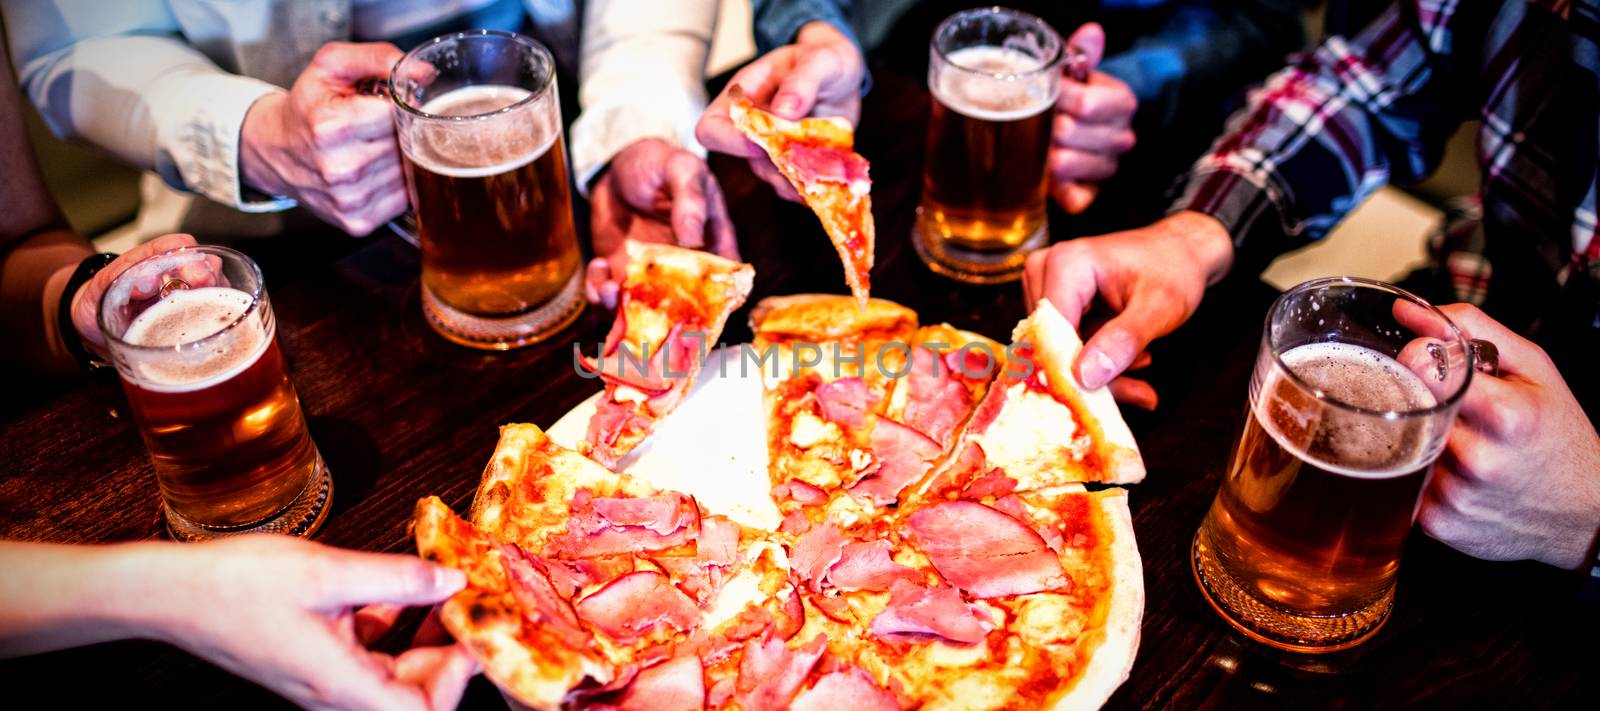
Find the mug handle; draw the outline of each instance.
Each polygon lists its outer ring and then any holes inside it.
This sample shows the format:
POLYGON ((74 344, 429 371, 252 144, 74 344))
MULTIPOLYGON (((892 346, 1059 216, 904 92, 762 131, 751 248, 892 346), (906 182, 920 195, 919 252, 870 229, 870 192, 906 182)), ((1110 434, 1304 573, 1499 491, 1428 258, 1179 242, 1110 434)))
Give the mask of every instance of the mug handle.
MULTIPOLYGON (((418 229, 414 210, 408 209, 387 223, 388 228, 414 247, 420 248, 420 242, 418 236, 418 229)), ((372 96, 388 99, 392 99, 392 90, 388 79, 373 77, 362 80, 356 86, 356 93, 363 95, 372 96)))

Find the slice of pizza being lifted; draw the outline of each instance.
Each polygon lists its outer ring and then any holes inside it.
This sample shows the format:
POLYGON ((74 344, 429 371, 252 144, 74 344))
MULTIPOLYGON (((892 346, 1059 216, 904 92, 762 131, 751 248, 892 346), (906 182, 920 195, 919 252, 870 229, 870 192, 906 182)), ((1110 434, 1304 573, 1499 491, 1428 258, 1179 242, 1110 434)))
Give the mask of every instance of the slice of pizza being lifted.
POLYGON ((867 308, 870 289, 870 274, 874 261, 875 227, 871 211, 869 163, 853 149, 853 128, 842 118, 808 118, 793 122, 757 108, 736 85, 729 91, 733 101, 729 115, 741 132, 765 151, 774 164, 818 217, 841 258, 847 282, 860 308, 867 308))
POLYGON ((620 291, 616 318, 598 359, 585 359, 586 369, 604 380, 604 392, 592 417, 584 446, 586 454, 607 467, 614 467, 652 432, 658 422, 675 408, 696 381, 704 354, 717 342, 729 315, 743 304, 752 286, 754 270, 751 266, 700 251, 673 246, 629 241, 626 245, 628 260, 627 273, 620 291))
POLYGON ((1071 370, 1083 345, 1075 329, 1048 301, 1041 301, 1031 316, 1019 323, 993 382, 964 426, 943 468, 916 489, 923 497, 946 498, 968 492, 996 494, 1033 490, 1075 482, 1136 483, 1144 479, 1145 467, 1136 444, 1108 388, 1084 390, 1071 370))

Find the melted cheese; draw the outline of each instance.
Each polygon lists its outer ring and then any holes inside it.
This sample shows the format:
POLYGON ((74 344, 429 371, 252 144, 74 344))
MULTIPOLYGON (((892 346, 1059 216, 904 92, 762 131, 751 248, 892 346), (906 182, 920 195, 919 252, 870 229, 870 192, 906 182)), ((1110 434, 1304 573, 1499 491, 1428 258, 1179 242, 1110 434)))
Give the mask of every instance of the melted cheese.
POLYGON ((1023 383, 1014 383, 1005 393, 1006 400, 994 422, 983 433, 973 437, 981 446, 989 464, 1003 468, 1014 477, 1023 472, 1057 470, 1062 466, 1063 449, 1073 447, 1073 439, 1078 430, 1076 421, 1067 407, 1047 394, 1033 390, 1023 383))
POLYGON ((789 442, 800 449, 808 449, 820 442, 841 437, 842 433, 834 423, 827 422, 808 412, 799 412, 792 421, 789 442))
POLYGON ((617 385, 613 393, 612 398, 615 402, 622 403, 639 403, 647 401, 649 397, 644 393, 632 387, 625 385, 617 385))

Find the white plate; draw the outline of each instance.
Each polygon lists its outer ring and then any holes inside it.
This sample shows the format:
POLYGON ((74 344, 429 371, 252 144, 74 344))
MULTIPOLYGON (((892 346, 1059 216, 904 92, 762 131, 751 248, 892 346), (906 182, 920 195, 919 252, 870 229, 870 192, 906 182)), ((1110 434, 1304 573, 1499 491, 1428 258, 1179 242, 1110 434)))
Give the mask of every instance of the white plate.
MULTIPOLYGON (((693 495, 704 510, 725 515, 744 525, 774 531, 782 519, 771 496, 760 371, 753 359, 740 359, 747 345, 722 347, 708 354, 696 386, 643 443, 621 462, 622 471, 657 487, 693 495)), ((580 403, 547 429, 548 436, 561 445, 574 449, 583 440, 602 391, 580 403)))

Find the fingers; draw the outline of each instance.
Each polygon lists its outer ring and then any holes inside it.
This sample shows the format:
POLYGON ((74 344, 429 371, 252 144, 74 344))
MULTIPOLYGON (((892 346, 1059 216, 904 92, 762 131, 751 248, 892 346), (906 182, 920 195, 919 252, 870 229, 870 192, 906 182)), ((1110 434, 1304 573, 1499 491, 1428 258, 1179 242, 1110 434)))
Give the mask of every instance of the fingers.
POLYGON ((331 628, 308 624, 304 632, 296 634, 293 650, 268 651, 268 654, 292 654, 288 680, 267 680, 268 686, 279 687, 278 691, 308 707, 363 710, 368 709, 429 709, 427 694, 424 689, 396 677, 386 656, 366 651, 350 640, 341 639, 331 628))
POLYGON ((609 261, 603 257, 597 257, 589 262, 586 268, 585 291, 586 299, 591 303, 598 303, 603 305, 608 309, 615 309, 620 288, 619 284, 621 276, 613 276, 609 261))
POLYGON ((477 663, 463 647, 454 644, 446 646, 428 647, 411 649, 396 657, 394 672, 396 679, 421 689, 426 699, 428 708, 438 711, 446 711, 457 707, 468 683, 479 670, 477 663))
POLYGON ((734 75, 725 89, 712 101, 696 126, 696 139, 708 150, 747 158, 764 157, 762 149, 747 139, 734 124, 729 113, 732 105, 730 90, 737 85, 755 105, 765 105, 778 90, 779 83, 774 69, 792 60, 793 47, 784 47, 773 51, 755 60, 734 75))
POLYGON ((1150 411, 1155 410, 1158 404, 1158 397, 1153 387, 1147 381, 1125 377, 1117 377, 1110 382, 1108 388, 1116 401, 1150 411))
POLYGON ((1067 40, 1067 47, 1084 53, 1089 67, 1097 67, 1103 57, 1105 46, 1105 34, 1103 28, 1097 23, 1090 22, 1080 26, 1067 40))
POLYGON ((365 553, 326 548, 323 556, 315 561, 308 590, 313 605, 321 609, 332 610, 371 603, 389 603, 404 606, 411 606, 437 603, 462 589, 467 581, 462 571, 427 562, 413 556, 365 553))
POLYGON ((1096 293, 1097 281, 1096 261, 1087 242, 1072 241, 1058 244, 1029 256, 1030 260, 1042 259, 1039 273, 1037 298, 1048 298, 1051 302, 1074 327, 1079 326, 1096 293))
POLYGON ((1538 346, 1491 318, 1477 307, 1469 304, 1451 304, 1439 308, 1443 313, 1460 328, 1468 338, 1487 340, 1495 344, 1500 356, 1499 367, 1503 374, 1533 376, 1544 376, 1553 372, 1554 368, 1545 352, 1538 346))
POLYGON ((729 259, 737 260, 741 259, 737 244, 735 229, 728 212, 725 199, 715 176, 708 173, 705 186, 710 232, 712 241, 711 248, 714 253, 729 259))
POLYGON ((1125 309, 1109 321, 1089 339, 1079 357, 1077 365, 1077 375, 1082 386, 1092 390, 1108 383, 1117 375, 1128 369, 1154 339, 1169 332, 1181 322, 1183 315, 1181 307, 1173 308, 1178 299, 1158 291, 1134 291, 1125 309))
POLYGON ((1463 398, 1459 413, 1460 424, 1499 442, 1517 442, 1528 438, 1538 427, 1540 403, 1529 391, 1527 387, 1498 377, 1480 373, 1476 375, 1463 398))
POLYGON ((1051 187, 1051 196, 1068 215, 1076 215, 1081 214, 1087 210, 1098 196, 1099 187, 1097 183, 1086 183, 1074 181, 1054 182, 1051 187))
POLYGON ((706 245, 705 233, 707 218, 707 200, 705 185, 710 176, 706 164, 693 154, 680 150, 669 159, 666 166, 666 180, 671 193, 671 222, 674 236, 680 246, 698 249, 706 245))
POLYGON ((1118 165, 1117 157, 1111 155, 1073 149, 1052 148, 1048 157, 1048 166, 1052 180, 1058 182, 1065 181, 1096 182, 1108 179, 1115 175, 1118 165))
POLYGON ((383 42, 359 43, 334 42, 324 45, 314 56, 308 68, 314 70, 322 77, 351 89, 362 80, 372 78, 387 78, 391 70, 405 54, 394 45, 383 42))
POLYGON ((405 608, 403 606, 385 603, 379 603, 357 609, 352 616, 352 630, 355 637, 363 646, 370 646, 387 634, 405 608))
POLYGON ((1125 125, 1088 122, 1065 113, 1056 113, 1054 120, 1052 134, 1052 144, 1058 147, 1118 155, 1132 149, 1136 144, 1136 137, 1133 131, 1125 125))
POLYGON ((1137 99, 1126 84, 1101 72, 1095 72, 1086 83, 1064 80, 1060 83, 1061 91, 1056 103, 1059 110, 1081 122, 1107 124, 1124 127, 1130 124, 1137 107, 1137 99))
POLYGON ((838 83, 844 68, 835 53, 827 49, 808 49, 795 53, 795 60, 787 72, 780 77, 777 91, 771 103, 771 111, 775 114, 794 121, 811 113, 824 87, 838 83))
POLYGON ((73 297, 69 306, 74 327, 89 348, 101 356, 105 356, 105 341, 98 324, 99 307, 106 290, 115 279, 133 265, 151 256, 175 249, 197 245, 195 238, 187 234, 175 233, 160 236, 139 245, 120 256, 83 285, 73 297))

